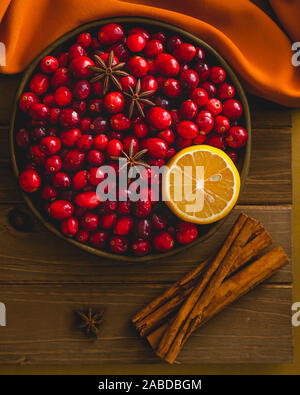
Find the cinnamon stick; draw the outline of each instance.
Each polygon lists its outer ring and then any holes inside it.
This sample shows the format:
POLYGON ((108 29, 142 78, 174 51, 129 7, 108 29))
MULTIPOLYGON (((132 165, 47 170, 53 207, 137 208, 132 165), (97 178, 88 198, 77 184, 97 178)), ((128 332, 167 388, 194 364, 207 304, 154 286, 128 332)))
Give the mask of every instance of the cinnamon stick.
MULTIPOLYGON (((211 261, 211 259, 207 259, 191 272, 187 274, 184 278, 173 285, 161 295, 136 314, 132 321, 141 336, 147 335, 153 330, 162 324, 185 300, 192 291, 196 283, 200 280, 203 270, 211 261)), ((258 223, 254 230, 253 237, 243 248, 229 274, 238 269, 261 252, 271 244, 272 240, 270 236, 260 223, 258 223)))
POLYGON ((218 287, 227 275, 235 262, 242 248, 250 238, 257 223, 254 219, 250 218, 242 214, 238 219, 231 232, 213 261, 206 271, 201 281, 195 287, 177 314, 174 320, 164 334, 157 350, 157 355, 169 361, 176 357, 190 331, 189 327, 194 325, 193 322, 198 320, 202 313, 204 307, 209 303, 218 287), (198 302, 200 298, 201 303, 198 302))
MULTIPOLYGON (((290 261, 284 251, 281 247, 276 247, 252 263, 242 269, 231 277, 224 281, 215 294, 211 302, 204 310, 201 319, 197 324, 197 329, 226 307, 248 292, 260 283, 264 281, 278 270, 290 261)), ((167 322, 147 336, 147 340, 153 349, 156 350, 164 333, 168 327, 167 322)))

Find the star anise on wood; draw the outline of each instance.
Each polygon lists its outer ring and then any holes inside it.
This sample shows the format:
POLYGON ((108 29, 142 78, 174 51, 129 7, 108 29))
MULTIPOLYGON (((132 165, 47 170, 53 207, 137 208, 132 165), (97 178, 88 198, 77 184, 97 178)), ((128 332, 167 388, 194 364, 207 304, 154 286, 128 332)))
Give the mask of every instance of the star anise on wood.
POLYGON ((85 329, 87 334, 91 334, 95 336, 97 336, 99 332, 99 329, 103 321, 102 319, 103 315, 103 311, 96 313, 92 311, 91 307, 89 307, 88 312, 87 314, 83 313, 84 312, 77 311, 77 313, 80 318, 82 322, 79 326, 79 328, 83 328, 85 329))
MULTIPOLYGON (((128 174, 128 178, 131 179, 131 169, 136 166, 141 166, 147 168, 151 168, 151 166, 141 159, 144 154, 149 150, 145 149, 144 149, 136 153, 134 153, 134 149, 133 144, 134 146, 134 141, 131 141, 128 152, 128 155, 125 151, 121 151, 124 156, 126 160, 126 163, 118 170, 120 171, 125 167, 129 166, 128 174)), ((111 157, 111 159, 115 160, 119 160, 121 158, 117 157, 111 157)))
POLYGON ((126 92, 123 92, 124 94, 125 95, 131 99, 131 102, 129 108, 129 118, 130 120, 132 116, 135 108, 136 106, 139 112, 142 117, 146 117, 145 116, 141 103, 151 106, 155 106, 155 103, 146 98, 150 96, 155 92, 153 91, 145 91, 141 92, 141 82, 139 78, 136 85, 135 92, 133 90, 131 86, 129 86, 130 93, 126 92))
POLYGON ((115 84, 118 89, 122 91, 122 86, 118 79, 118 77, 128 76, 129 74, 123 70, 120 70, 125 66, 125 62, 120 62, 113 66, 114 53, 112 49, 109 54, 107 59, 107 63, 97 55, 94 55, 95 62, 97 63, 97 66, 89 66, 90 69, 95 72, 94 77, 90 80, 91 84, 104 78, 103 89, 103 94, 107 93, 109 86, 109 82, 111 81, 115 84))

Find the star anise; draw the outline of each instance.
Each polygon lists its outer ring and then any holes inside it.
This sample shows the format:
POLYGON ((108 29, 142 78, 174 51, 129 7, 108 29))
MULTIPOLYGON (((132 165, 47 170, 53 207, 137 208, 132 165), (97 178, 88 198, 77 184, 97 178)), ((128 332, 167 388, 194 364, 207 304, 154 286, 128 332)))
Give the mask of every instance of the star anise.
POLYGON ((94 77, 90 80, 91 84, 99 80, 104 79, 103 90, 103 94, 106 94, 109 86, 109 82, 111 81, 115 84, 118 89, 122 91, 122 86, 117 77, 129 76, 129 74, 123 70, 120 70, 125 66, 125 62, 121 62, 113 66, 114 53, 112 49, 109 54, 107 59, 107 63, 97 55, 93 55, 98 66, 89 66, 89 68, 95 72, 94 77))
MULTIPOLYGON (((136 153, 134 153, 134 149, 133 144, 134 146, 134 141, 131 141, 128 152, 128 155, 125 151, 121 151, 124 156, 126 160, 126 163, 118 170, 120 171, 125 167, 129 166, 128 174, 128 178, 131 179, 131 169, 136 166, 142 166, 146 168, 150 168, 152 167, 140 158, 149 150, 145 149, 144 149, 136 153)), ((111 157, 111 159, 115 160, 119 160, 121 158, 117 157, 111 157)))
POLYGON ((98 335, 99 330, 100 326, 103 321, 102 319, 103 315, 103 311, 102 311, 98 313, 94 313, 90 307, 87 314, 83 313, 84 312, 77 311, 77 313, 81 319, 83 321, 82 322, 79 326, 79 328, 83 328, 85 329, 87 334, 92 334, 96 336, 98 335))
POLYGON ((126 92, 123 92, 124 94, 125 95, 131 99, 131 102, 129 108, 129 118, 131 119, 132 116, 135 108, 135 105, 142 117, 146 117, 145 116, 141 103, 152 106, 155 106, 155 103, 146 98, 150 96, 155 92, 153 91, 147 91, 141 92, 141 82, 139 78, 136 85, 135 92, 133 90, 131 86, 129 86, 130 93, 126 92))

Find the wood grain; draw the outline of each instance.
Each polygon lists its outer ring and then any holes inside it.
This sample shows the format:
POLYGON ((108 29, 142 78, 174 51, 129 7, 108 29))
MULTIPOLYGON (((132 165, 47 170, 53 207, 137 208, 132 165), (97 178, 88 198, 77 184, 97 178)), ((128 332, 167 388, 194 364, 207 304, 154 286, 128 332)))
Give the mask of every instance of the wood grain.
MULTIPOLYGON (((1 300, 7 303, 7 327, 0 327, 0 364, 74 364, 107 363, 161 363, 151 350, 147 343, 140 339, 128 319, 142 306, 163 290, 162 286, 147 284, 131 286, 126 284, 77 286, 62 284, 56 286, 38 285, 10 286, 0 285, 1 300), (76 318, 74 311, 84 309, 91 304, 97 311, 105 307, 105 318, 99 340, 88 339, 76 326, 76 318)), ((234 304, 197 331, 186 345, 178 360, 185 363, 206 362, 232 363, 251 362, 292 362, 292 350, 290 318, 291 286, 277 287, 264 285, 257 288, 234 304)))
MULTIPOLYGON (((8 222, 7 215, 13 206, 0 204, 0 283, 37 281, 46 282, 73 282, 82 283, 99 282, 103 283, 112 282, 128 282, 137 283, 141 282, 166 283, 176 281, 203 260, 214 253, 218 249, 239 213, 243 211, 262 222, 273 238, 275 244, 280 244, 285 250, 289 257, 291 257, 291 206, 245 206, 237 207, 220 229, 214 236, 200 245, 191 248, 182 253, 151 263, 129 264, 125 263, 120 265, 115 262, 103 262, 101 258, 90 255, 65 242, 52 234, 42 226, 36 223, 33 233, 27 233, 16 231, 8 222)), ((292 267, 290 263, 272 278, 271 282, 292 282, 292 267)))

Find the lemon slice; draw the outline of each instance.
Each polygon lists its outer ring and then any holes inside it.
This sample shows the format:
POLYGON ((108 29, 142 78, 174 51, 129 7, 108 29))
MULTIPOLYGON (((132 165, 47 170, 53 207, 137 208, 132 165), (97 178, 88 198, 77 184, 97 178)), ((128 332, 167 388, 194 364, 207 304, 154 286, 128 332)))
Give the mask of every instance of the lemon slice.
POLYGON ((237 169, 228 155, 219 149, 206 145, 195 145, 182 150, 175 155, 168 164, 166 170, 163 175, 163 198, 175 215, 185 221, 200 224, 208 224, 219 220, 228 214, 234 206, 238 198, 240 189, 240 177, 237 169))

